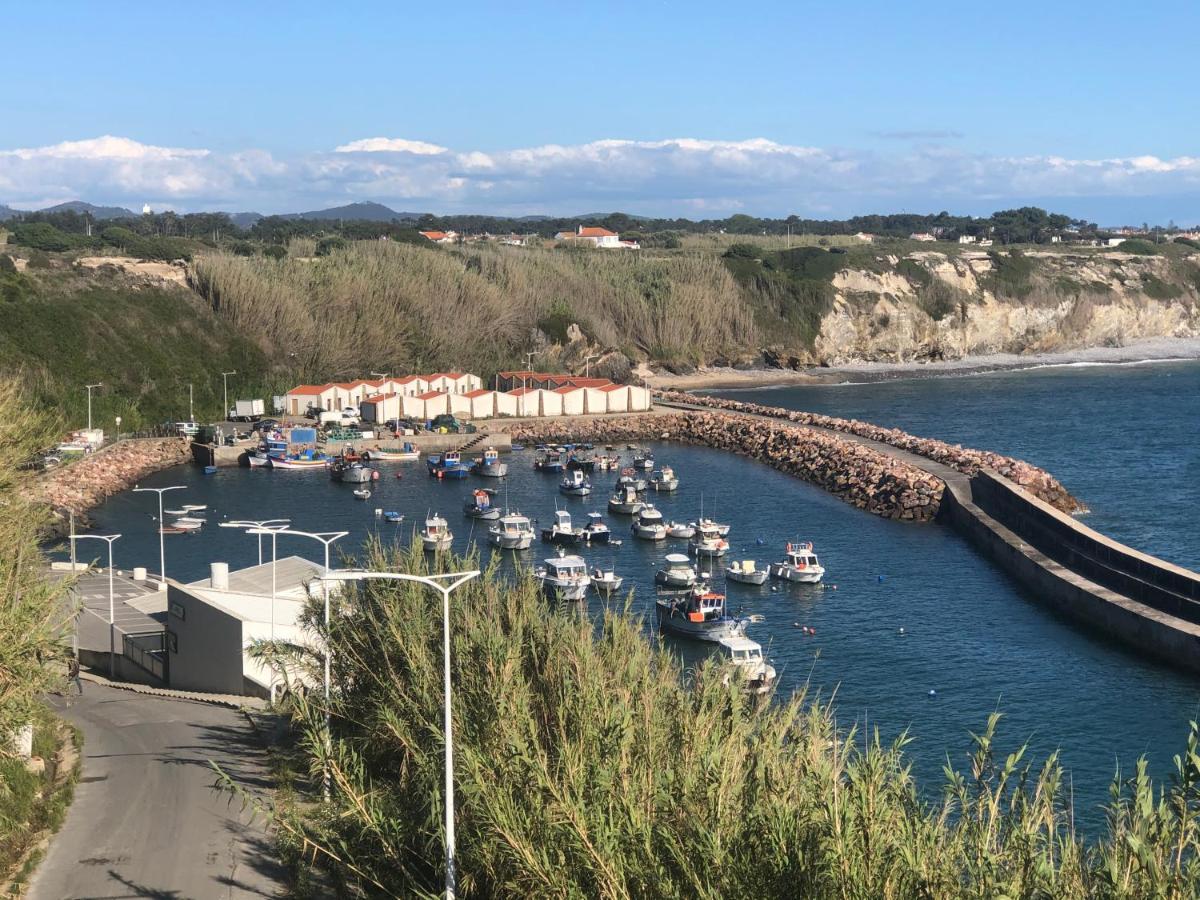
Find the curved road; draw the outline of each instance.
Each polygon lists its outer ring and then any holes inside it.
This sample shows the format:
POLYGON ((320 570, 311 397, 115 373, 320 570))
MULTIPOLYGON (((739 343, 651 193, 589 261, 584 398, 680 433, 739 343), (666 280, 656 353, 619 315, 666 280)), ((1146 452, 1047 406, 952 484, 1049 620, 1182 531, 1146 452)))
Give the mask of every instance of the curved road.
POLYGON ((213 788, 217 778, 209 761, 216 763, 248 791, 259 795, 271 786, 262 746, 243 714, 231 709, 137 693, 85 682, 84 695, 67 706, 64 698, 51 698, 56 710, 84 731, 82 770, 72 807, 31 882, 30 897, 36 900, 63 900, 67 898, 184 898, 275 897, 284 893, 284 873, 274 857, 272 839, 242 806, 241 799, 213 788))

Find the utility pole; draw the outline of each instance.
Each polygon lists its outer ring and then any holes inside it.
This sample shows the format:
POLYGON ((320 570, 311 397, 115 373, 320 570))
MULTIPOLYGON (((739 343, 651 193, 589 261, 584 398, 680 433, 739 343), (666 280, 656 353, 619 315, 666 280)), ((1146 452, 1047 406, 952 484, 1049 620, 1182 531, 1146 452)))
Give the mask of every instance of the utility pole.
POLYGON ((228 400, 227 380, 228 376, 237 374, 236 370, 234 371, 226 372, 222 372, 223 384, 224 406, 222 413, 222 420, 228 418, 229 411, 228 400))
POLYGON ((590 361, 599 358, 599 354, 593 354, 585 357, 585 378, 590 377, 590 361))
POLYGON ((88 424, 87 426, 89 433, 92 429, 92 390, 101 386, 102 386, 102 383, 86 384, 87 395, 88 417, 88 424))
POLYGON ((188 422, 194 422, 194 403, 193 384, 189 382, 189 413, 188 422))

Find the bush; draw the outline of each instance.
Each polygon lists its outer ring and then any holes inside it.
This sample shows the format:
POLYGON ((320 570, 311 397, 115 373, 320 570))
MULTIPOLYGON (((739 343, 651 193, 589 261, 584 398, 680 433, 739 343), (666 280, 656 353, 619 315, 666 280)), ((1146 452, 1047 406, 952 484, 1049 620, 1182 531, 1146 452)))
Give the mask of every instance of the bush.
POLYGON ((255 248, 253 244, 248 241, 240 240, 232 242, 229 246, 229 251, 238 256, 249 257, 255 255, 255 248))
POLYGON ((1015 249, 1006 254, 994 251, 988 252, 992 263, 992 270, 983 281, 998 296, 1005 296, 1021 300, 1033 290, 1032 278, 1034 263, 1019 250, 1015 249))
POLYGON ((1179 298, 1183 293, 1183 288, 1178 285, 1165 281, 1150 273, 1141 275, 1142 291, 1147 297, 1158 300, 1169 300, 1179 298))
POLYGON ((262 252, 263 256, 269 259, 278 260, 285 260, 288 256, 288 252, 285 247, 278 245, 267 245, 262 252))
POLYGON ((761 259, 764 255, 762 248, 755 244, 747 242, 739 242, 731 245, 723 254, 724 258, 733 259, 761 259))
POLYGON ((904 258, 898 263, 896 269, 900 275, 921 288, 928 287, 933 279, 932 273, 918 262, 912 259, 904 258))
POLYGON ((344 250, 347 246, 346 240, 338 236, 330 236, 322 239, 317 243, 314 255, 319 257, 328 256, 335 251, 344 250))
POLYGON ((1154 244, 1145 240, 1135 239, 1127 239, 1120 244, 1115 248, 1118 252, 1122 252, 1140 255, 1158 255, 1158 250, 1154 244))
POLYGON ((941 279, 931 279, 933 280, 919 291, 917 301, 919 307, 935 321, 939 321, 953 313, 966 303, 965 295, 941 279))
POLYGON ((9 242, 34 249, 51 252, 60 252, 94 246, 94 240, 85 236, 64 232, 45 222, 35 222, 15 225, 9 238, 9 242))
POLYGON ((1193 249, 1200 250, 1200 242, 1190 238, 1179 237, 1174 240, 1174 243, 1182 245, 1193 249))
POLYGON ((35 269, 48 269, 52 268, 52 263, 50 258, 46 253, 39 250, 33 250, 30 254, 27 264, 28 268, 35 269))
POLYGON ((149 260, 173 261, 177 259, 191 260, 192 256, 192 244, 184 239, 159 236, 144 236, 124 227, 114 226, 103 230, 101 237, 105 244, 137 258, 149 260))
POLYGON ((15 263, 11 256, 4 254, 0 254, 0 275, 9 274, 13 274, 17 271, 15 263))

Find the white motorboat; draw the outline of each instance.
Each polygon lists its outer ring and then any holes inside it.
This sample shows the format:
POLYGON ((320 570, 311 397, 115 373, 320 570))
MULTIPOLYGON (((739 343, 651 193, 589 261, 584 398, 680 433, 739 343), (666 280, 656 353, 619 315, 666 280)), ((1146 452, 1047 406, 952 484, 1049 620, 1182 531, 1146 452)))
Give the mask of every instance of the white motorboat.
POLYGON ((777 579, 800 583, 819 583, 825 572, 813 550, 812 542, 801 542, 786 544, 784 560, 770 565, 770 576, 777 579))
POLYGON ((369 488, 358 488, 352 492, 355 497, 361 500, 368 500, 373 495, 369 488))
POLYGON ((662 468, 653 472, 649 480, 649 486, 657 492, 673 492, 677 490, 679 486, 679 480, 675 475, 672 468, 668 466, 663 466, 662 468))
POLYGON ((634 469, 628 467, 622 470, 617 482, 617 487, 620 488, 631 484, 638 493, 644 492, 647 488, 647 483, 646 479, 639 477, 634 469))
POLYGON ((474 474, 484 477, 503 477, 507 475, 508 469, 508 464, 500 461, 498 452, 493 447, 488 447, 481 458, 477 459, 472 469, 474 474))
POLYGON ((635 487, 628 485, 618 485, 616 490, 608 502, 608 507, 611 512, 627 515, 635 515, 642 509, 645 504, 639 497, 635 487))
POLYGON ((716 524, 698 524, 694 535, 689 541, 689 551, 700 557, 720 557, 725 555, 729 547, 728 542, 720 535, 716 524))
POLYGON ((610 529, 604 522, 600 513, 592 512, 587 514, 587 522, 578 532, 580 541, 590 544, 608 544, 612 542, 610 529))
POLYGON ((698 528, 703 527, 711 527, 715 529, 718 536, 723 537, 727 537, 731 527, 729 524, 718 523, 711 519, 702 517, 692 524, 698 528))
POLYGON ((733 562, 725 567, 725 573, 727 580, 752 585, 761 585, 766 582, 769 574, 767 569, 758 569, 755 560, 743 560, 733 562))
MULTIPOLYGON (((777 670, 763 657, 762 647, 759 643, 741 634, 722 637, 718 642, 723 650, 728 656, 729 663, 743 673, 745 680, 745 691, 754 694, 763 694, 770 690, 774 684, 777 670)), ((733 672, 726 676, 726 684, 733 672)))
POLYGON ((686 523, 679 523, 672 520, 667 526, 667 536, 671 538, 684 539, 689 539, 693 537, 696 529, 694 525, 686 523))
POLYGON ((579 542, 581 529, 575 529, 569 512, 565 510, 555 510, 554 521, 551 527, 542 529, 541 538, 543 542, 564 545, 573 545, 579 542))
POLYGON ((362 451, 362 458, 369 462, 389 462, 412 461, 418 460, 421 452, 410 443, 406 442, 401 450, 395 450, 385 449, 379 446, 362 451))
POLYGON ((723 638, 742 634, 751 620, 734 618, 726 615, 725 596, 711 591, 707 585, 697 584, 684 595, 660 595, 656 602, 657 619, 662 629, 680 636, 717 643, 723 638))
POLYGON ((453 535, 446 520, 437 514, 426 519, 421 534, 422 545, 424 550, 430 552, 447 549, 451 546, 453 535))
POLYGON ((200 513, 207 510, 207 504, 185 504, 180 507, 190 513, 200 513))
POLYGON ((650 470, 654 468, 654 459, 652 453, 648 450, 640 450, 635 455, 632 464, 635 469, 650 470))
POLYGON ((262 450, 258 450, 247 454, 248 463, 250 467, 264 467, 268 468, 272 467, 272 459, 266 451, 262 450))
POLYGON ((193 532, 199 530, 202 526, 202 522, 195 520, 190 520, 178 519, 160 530, 164 533, 193 532))
POLYGON ((576 601, 585 599, 587 591, 591 584, 591 579, 583 558, 576 555, 565 555, 560 553, 558 557, 552 557, 545 560, 545 565, 535 572, 535 576, 541 583, 543 591, 552 599, 563 601, 576 601))
POLYGON ((586 496, 591 494, 592 486, 584 471, 576 469, 566 471, 559 487, 560 492, 569 496, 586 496))
POLYGON ((667 527, 663 519, 662 513, 652 505, 646 504, 641 507, 632 526, 632 534, 639 538, 656 541, 665 539, 667 532, 667 527))
POLYGON ((655 583, 665 588, 676 589, 688 588, 696 583, 697 575, 689 557, 683 554, 672 553, 666 555, 663 568, 657 571, 655 575, 655 583))
POLYGON ((175 519, 171 524, 177 527, 182 527, 186 529, 201 528, 205 523, 205 519, 193 516, 183 516, 175 519))
POLYGON ((163 511, 167 515, 182 516, 187 515, 188 511, 184 508, 177 509, 167 509, 163 511))
POLYGON ((516 512, 508 512, 490 525, 488 530, 489 540, 493 546, 507 550, 524 550, 530 547, 535 536, 533 527, 528 517, 516 512))
POLYGON ((490 489, 475 489, 464 503, 464 513, 467 517, 476 519, 493 520, 498 519, 501 514, 500 507, 494 504, 494 491, 490 489))
POLYGON ((610 570, 604 571, 596 567, 591 574, 591 579, 592 587, 600 594, 604 596, 609 596, 619 590, 623 583, 623 578, 615 574, 615 572, 610 570))

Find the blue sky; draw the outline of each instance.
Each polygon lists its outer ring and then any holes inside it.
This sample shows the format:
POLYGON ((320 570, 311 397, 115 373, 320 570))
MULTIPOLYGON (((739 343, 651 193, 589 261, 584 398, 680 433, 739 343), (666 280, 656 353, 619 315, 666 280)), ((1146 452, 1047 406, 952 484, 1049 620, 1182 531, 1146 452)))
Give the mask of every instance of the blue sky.
POLYGON ((32 207, 75 197, 138 206, 286 211, 371 199, 404 209, 516 213, 608 210, 696 216, 735 213, 824 216, 899 210, 982 212, 1027 201, 1105 221, 1200 221, 1200 127, 1193 66, 1200 7, 1185 2, 1144 13, 1128 2, 971 4, 967 3, 491 3, 236 4, 60 3, 6 7, 3 43, 7 86, 0 109, 0 203, 32 207))

